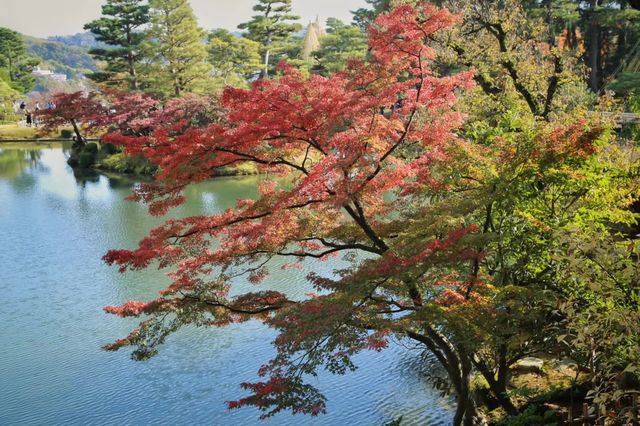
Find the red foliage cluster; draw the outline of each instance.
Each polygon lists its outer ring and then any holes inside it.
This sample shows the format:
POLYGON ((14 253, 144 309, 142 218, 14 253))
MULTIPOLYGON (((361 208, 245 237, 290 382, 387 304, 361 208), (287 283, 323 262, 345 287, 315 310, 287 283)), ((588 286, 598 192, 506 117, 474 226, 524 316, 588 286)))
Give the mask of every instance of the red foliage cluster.
POLYGON ((144 97, 119 101, 109 116, 118 127, 103 139, 125 147, 128 153, 143 155, 160 168, 154 184, 139 185, 133 198, 150 204, 151 213, 160 214, 184 201, 182 191, 187 185, 211 178, 217 168, 250 161, 267 172, 289 177, 289 185, 262 184, 258 201, 240 200, 235 208, 216 215, 171 220, 152 231, 135 250, 113 250, 105 256, 106 262, 123 270, 145 268, 155 262, 162 267, 172 267, 172 282, 159 299, 147 304, 136 302, 106 309, 121 316, 156 315, 157 328, 144 321, 140 329, 108 348, 113 349, 127 345, 142 347, 164 339, 162 320, 171 311, 179 321, 222 325, 257 317, 282 332, 276 340, 279 356, 261 371, 271 378, 265 382, 242 385, 254 395, 229 404, 232 408, 251 404, 271 414, 283 409, 314 414, 324 411, 324 398, 300 379, 321 364, 338 373, 353 368, 348 357, 361 350, 383 350, 389 326, 383 316, 420 302, 413 289, 396 286, 393 276, 442 253, 465 262, 478 253, 464 250, 464 239, 479 228, 468 224, 410 252, 395 253, 394 245, 402 211, 423 191, 439 192, 446 188, 430 171, 447 159, 446 148, 457 140, 454 132, 465 117, 451 109, 459 91, 472 86, 472 72, 438 78, 428 67, 435 54, 427 43, 434 32, 453 24, 457 18, 445 10, 426 4, 419 9, 402 6, 379 18, 370 33, 371 58, 365 62, 352 62, 346 71, 328 77, 316 76, 306 77, 291 67, 281 66, 278 79, 257 81, 250 89, 227 88, 219 102, 195 97, 175 100, 160 108, 144 97), (257 284, 268 274, 267 263, 274 257, 323 260, 336 253, 362 252, 371 258, 331 279, 312 275, 308 278, 323 293, 304 301, 292 301, 277 292, 261 292, 229 297, 229 288, 239 276, 257 284), (384 291, 376 291, 388 284, 404 301, 386 300, 384 291), (305 353, 305 363, 294 363, 289 359, 296 353, 305 353))

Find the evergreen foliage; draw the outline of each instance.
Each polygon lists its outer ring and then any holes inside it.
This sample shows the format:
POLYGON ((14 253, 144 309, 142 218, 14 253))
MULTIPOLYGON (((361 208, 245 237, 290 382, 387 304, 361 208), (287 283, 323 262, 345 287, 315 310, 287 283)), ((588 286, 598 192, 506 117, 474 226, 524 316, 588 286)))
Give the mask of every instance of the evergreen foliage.
POLYGON ((211 32, 208 37, 208 42, 209 61, 213 67, 215 76, 218 77, 223 85, 233 85, 239 83, 245 83, 260 73, 262 66, 260 52, 260 44, 250 39, 238 37, 223 29, 218 29, 211 32))
POLYGON ((329 18, 327 21, 327 34, 320 39, 320 48, 313 55, 314 62, 313 70, 324 75, 342 70, 346 67, 349 59, 364 60, 368 50, 366 34, 362 31, 360 27, 353 25, 348 25, 335 18, 329 18))
POLYGON ((0 68, 6 69, 7 82, 15 89, 21 92, 27 92, 34 86, 35 82, 31 75, 32 69, 39 63, 38 59, 28 56, 24 40, 20 34, 7 28, 0 27, 0 68))
POLYGON ((104 82, 110 85, 123 86, 136 91, 139 87, 139 63, 143 60, 142 44, 145 38, 142 28, 149 22, 149 8, 143 0, 107 0, 106 4, 102 6, 102 17, 85 25, 85 29, 90 30, 95 36, 97 41, 104 43, 108 47, 91 48, 90 52, 96 59, 106 62, 106 67, 104 71, 90 75, 95 81, 104 82))
POLYGON ((186 92, 200 89, 210 76, 211 66, 206 63, 207 53, 204 43, 206 36, 205 32, 199 27, 195 16, 188 0, 150 0, 151 27, 149 34, 149 44, 147 48, 154 65, 149 80, 151 85, 160 91, 177 97, 186 92))
POLYGON ((250 21, 239 25, 240 29, 246 30, 246 37, 261 44, 263 53, 263 64, 262 77, 269 76, 270 58, 273 49, 273 45, 285 40, 295 32, 301 30, 301 24, 293 22, 300 18, 292 14, 291 0, 258 0, 258 2, 253 8, 254 12, 259 12, 250 21))

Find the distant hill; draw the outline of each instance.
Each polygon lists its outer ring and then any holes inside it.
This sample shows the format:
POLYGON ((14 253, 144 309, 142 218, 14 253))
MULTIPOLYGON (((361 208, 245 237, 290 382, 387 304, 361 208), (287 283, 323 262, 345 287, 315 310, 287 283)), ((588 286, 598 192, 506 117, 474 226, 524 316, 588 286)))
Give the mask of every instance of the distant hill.
POLYGON ((104 48, 108 46, 104 43, 100 42, 96 40, 94 35, 90 32, 84 32, 72 35, 64 36, 56 36, 48 37, 47 40, 50 41, 62 43, 69 46, 74 46, 83 48, 88 50, 94 48, 104 48))
POLYGON ((44 65, 53 71, 66 74, 70 79, 80 75, 97 70, 97 65, 93 58, 88 53, 88 48, 76 45, 72 45, 57 41, 46 40, 28 36, 23 36, 26 43, 28 54, 41 58, 44 65))

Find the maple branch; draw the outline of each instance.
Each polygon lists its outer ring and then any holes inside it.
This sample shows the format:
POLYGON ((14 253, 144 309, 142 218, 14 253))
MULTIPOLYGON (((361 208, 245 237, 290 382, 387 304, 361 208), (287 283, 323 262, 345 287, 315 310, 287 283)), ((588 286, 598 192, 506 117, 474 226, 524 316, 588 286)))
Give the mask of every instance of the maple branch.
POLYGON ((443 367, 448 371, 450 370, 450 366, 446 356, 440 349, 434 341, 427 336, 422 334, 417 333, 409 330, 406 334, 412 339, 424 344, 436 357, 443 367))
POLYGON ((276 165, 286 165, 299 171, 305 174, 308 174, 308 171, 303 167, 291 162, 284 159, 285 158, 280 157, 276 160, 270 160, 262 159, 256 156, 234 150, 227 148, 215 148, 216 151, 224 152, 242 157, 244 160, 255 163, 273 166, 276 165))
MULTIPOLYGON (((232 274, 227 277, 231 278, 237 278, 250 273, 258 271, 263 267, 269 262, 272 260, 273 256, 271 256, 256 266, 248 268, 241 272, 235 273, 237 274, 232 274)), ((250 256, 250 253, 249 255, 245 254, 244 256, 250 256)), ((242 257, 243 256, 238 256, 238 257, 242 257)))
POLYGON ((328 247, 344 249, 357 249, 365 251, 376 254, 382 255, 383 253, 378 249, 374 247, 368 246, 364 244, 353 242, 348 242, 344 244, 340 244, 331 242, 323 238, 319 237, 308 237, 310 238, 297 239, 296 241, 302 242, 303 241, 311 241, 315 240, 319 241, 324 245, 328 247))
POLYGON ((267 305, 263 307, 251 310, 235 307, 231 305, 223 303, 219 301, 209 300, 204 300, 198 297, 189 295, 183 295, 184 299, 214 307, 224 308, 230 312, 245 315, 258 315, 279 310, 291 305, 296 305, 300 303, 286 299, 282 301, 277 305, 267 305))
MULTIPOLYGON (((475 81, 479 84, 483 91, 488 95, 497 95, 501 93, 502 89, 492 83, 490 79, 480 72, 476 72, 473 77, 475 81)), ((456 44, 450 43, 445 43, 450 47, 457 53, 459 58, 466 58, 467 52, 460 46, 456 44)), ((469 67, 473 67, 474 63, 470 60, 466 59, 462 59, 461 63, 469 67)))
POLYGON ((415 116, 417 112, 417 108, 424 85, 425 80, 424 75, 424 68, 421 55, 418 58, 418 62, 420 70, 420 81, 417 87, 415 99, 416 99, 416 104, 413 108, 410 114, 402 134, 396 143, 391 146, 381 157, 378 162, 376 169, 365 179, 365 185, 376 177, 382 169, 382 164, 395 150, 399 146, 404 142, 408 135, 415 116))
MULTIPOLYGON (((266 211, 268 212, 258 213, 251 216, 241 216, 224 223, 219 224, 211 227, 203 228, 194 228, 187 232, 182 234, 169 236, 168 238, 175 238, 176 244, 179 239, 185 238, 204 231, 209 231, 237 224, 241 222, 260 219, 271 215, 275 213, 274 211, 266 211)), ((292 210, 306 207, 312 204, 321 203, 327 200, 313 200, 313 199, 303 203, 291 205, 284 208, 284 210, 292 210)))
MULTIPOLYGON (((502 59, 500 62, 502 66, 506 69, 516 89, 523 97, 527 103, 532 113, 537 116, 540 115, 538 106, 532 94, 524 85, 521 80, 515 65, 511 59, 502 59)), ((509 52, 506 42, 506 33, 501 23, 493 23, 485 22, 484 24, 488 31, 497 39, 501 53, 506 54, 509 52)))
POLYGON ((353 200, 354 204, 358 210, 358 213, 355 212, 352 207, 347 204, 342 207, 347 211, 347 212, 361 228, 367 236, 374 244, 379 249, 381 254, 387 251, 389 247, 375 232, 367 222, 362 209, 357 200, 353 200))
POLYGON ((560 75, 563 71, 563 65, 560 57, 558 54, 554 54, 554 74, 549 77, 549 82, 546 95, 545 102, 544 110, 541 116, 548 120, 548 116, 551 112, 552 102, 559 85, 560 79, 560 75))
MULTIPOLYGON (((392 299, 390 300, 383 298, 381 298, 376 296, 372 296, 368 298, 375 302, 379 303, 383 303, 389 305, 395 306, 399 309, 393 312, 397 312, 406 311, 416 311, 417 309, 416 307, 412 306, 404 305, 392 299)), ((387 312, 382 312, 385 313, 387 312)))

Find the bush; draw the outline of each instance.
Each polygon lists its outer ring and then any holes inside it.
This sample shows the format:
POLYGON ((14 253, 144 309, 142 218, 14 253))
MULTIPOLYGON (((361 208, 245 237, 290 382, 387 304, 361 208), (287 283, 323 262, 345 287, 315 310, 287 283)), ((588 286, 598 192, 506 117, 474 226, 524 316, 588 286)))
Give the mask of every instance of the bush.
POLYGON ((509 416, 498 422, 498 426, 530 426, 557 425, 556 416, 552 411, 545 411, 543 407, 529 406, 521 414, 514 416, 509 416))
POLYGON ((62 138, 66 139, 70 139, 73 137, 74 133, 72 130, 68 129, 62 129, 60 132, 61 139, 62 138))
POLYGON ((100 152, 107 155, 113 155, 119 152, 117 147, 114 144, 110 143, 106 143, 101 146, 100 152))
POLYGON ((153 165, 144 156, 128 156, 123 153, 117 153, 101 160, 97 165, 99 168, 110 171, 121 173, 143 175, 153 175, 157 170, 157 166, 153 165))
POLYGON ((92 142, 91 143, 87 143, 84 148, 83 152, 87 152, 92 154, 96 154, 98 151, 98 147, 96 143, 92 142))
POLYGON ((88 168, 92 166, 94 164, 95 160, 95 154, 90 152, 84 151, 79 155, 78 162, 78 166, 81 168, 88 168))

